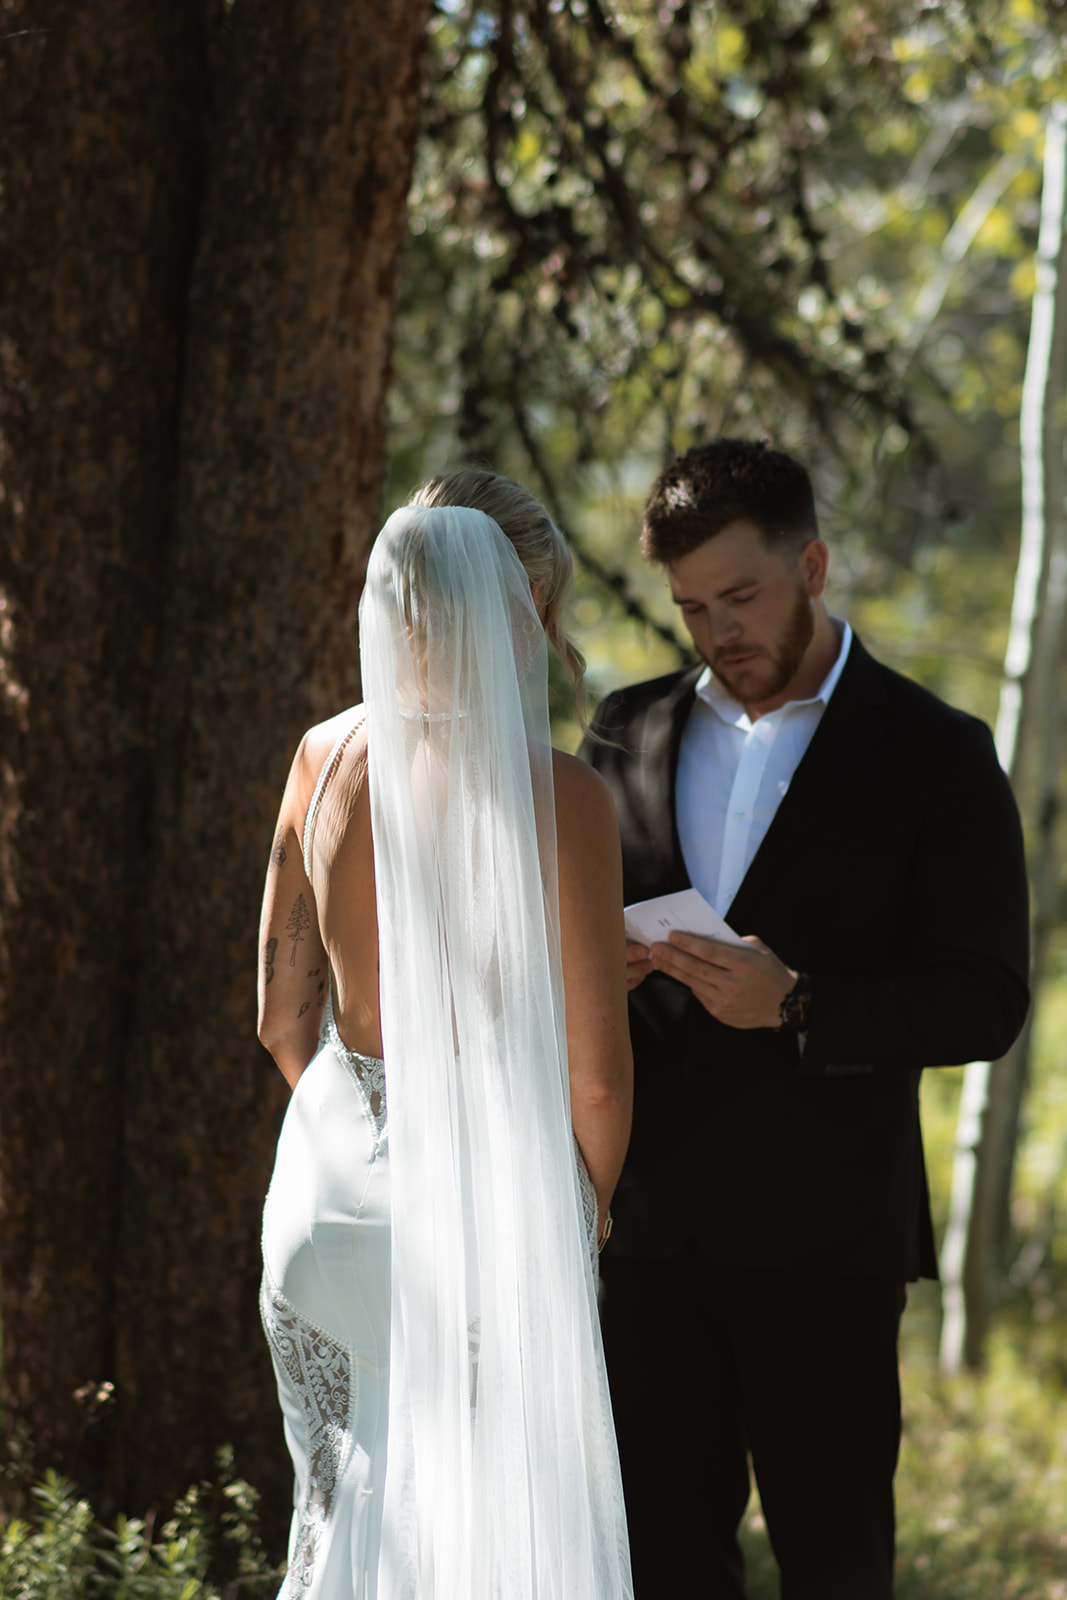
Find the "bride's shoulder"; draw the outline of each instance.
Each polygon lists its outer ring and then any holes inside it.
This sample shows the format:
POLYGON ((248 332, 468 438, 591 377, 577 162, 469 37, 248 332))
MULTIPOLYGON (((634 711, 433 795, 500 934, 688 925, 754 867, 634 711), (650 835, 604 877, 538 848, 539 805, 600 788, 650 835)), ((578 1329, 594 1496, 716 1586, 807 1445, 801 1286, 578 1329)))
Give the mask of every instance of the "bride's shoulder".
POLYGON ((358 731, 365 719, 364 706, 360 704, 349 708, 309 728, 302 737, 298 750, 298 757, 303 756, 310 765, 322 765, 336 745, 358 731))
POLYGON ((363 705, 349 708, 309 728, 300 739, 293 762, 293 773, 301 790, 312 791, 331 754, 350 742, 357 742, 365 717, 363 705))

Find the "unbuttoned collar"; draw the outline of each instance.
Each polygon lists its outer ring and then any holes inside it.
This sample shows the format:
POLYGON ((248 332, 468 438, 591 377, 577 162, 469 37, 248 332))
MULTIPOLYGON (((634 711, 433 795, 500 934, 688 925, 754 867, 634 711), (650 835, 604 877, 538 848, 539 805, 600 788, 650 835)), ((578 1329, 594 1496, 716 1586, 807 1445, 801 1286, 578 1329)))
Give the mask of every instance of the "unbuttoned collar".
POLYGON ((752 723, 742 705, 734 699, 706 665, 695 685, 695 694, 717 714, 722 721, 745 732, 769 718, 776 718, 793 708, 818 704, 828 705, 848 658, 853 634, 847 620, 831 615, 830 620, 839 638, 839 647, 836 660, 815 694, 803 700, 790 700, 752 723))

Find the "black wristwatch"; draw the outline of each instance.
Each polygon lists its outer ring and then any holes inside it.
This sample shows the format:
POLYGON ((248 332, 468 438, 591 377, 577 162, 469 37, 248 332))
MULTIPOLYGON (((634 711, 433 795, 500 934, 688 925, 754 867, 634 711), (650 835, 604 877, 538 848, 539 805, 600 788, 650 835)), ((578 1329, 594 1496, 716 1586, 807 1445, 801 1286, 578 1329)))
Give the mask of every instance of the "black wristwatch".
POLYGON ((810 1000, 813 986, 811 977, 803 973, 798 973, 796 982, 780 1003, 779 1011, 780 1021, 777 1031, 797 1035, 807 1031, 810 1000))

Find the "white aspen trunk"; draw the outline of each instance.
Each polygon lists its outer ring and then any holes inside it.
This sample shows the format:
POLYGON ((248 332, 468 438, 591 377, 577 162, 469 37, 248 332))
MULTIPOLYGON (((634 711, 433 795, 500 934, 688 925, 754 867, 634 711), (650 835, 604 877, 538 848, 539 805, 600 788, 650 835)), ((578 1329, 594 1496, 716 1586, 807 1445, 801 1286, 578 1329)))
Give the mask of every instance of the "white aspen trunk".
POLYGON ((915 353, 940 310, 957 269, 965 257, 980 230, 1008 186, 1023 167, 1025 158, 1019 150, 1007 153, 988 171, 962 209, 943 241, 940 261, 917 295, 908 330, 901 342, 901 348, 911 356, 915 353))
MULTIPOLYGON (((1051 106, 1046 130, 1041 224, 1036 263, 1036 281, 1020 421, 1022 485, 1021 541, 996 728, 997 755, 1020 795, 1025 761, 1039 750, 1036 803, 1025 808, 1035 821, 1035 905, 1032 980, 1035 1003, 1044 966, 1059 880, 1058 785, 1063 723, 1057 690, 1067 598, 1067 526, 1064 515, 1063 423, 1059 412, 1067 378, 1067 243, 1064 226, 1067 201, 1067 105, 1059 101, 1051 106)), ((943 1371, 981 1365, 991 1313, 1003 1279, 1010 1218, 1010 1191, 1032 1033, 1033 1005, 1020 1039, 1000 1062, 973 1062, 966 1071, 958 1119, 949 1216, 941 1260, 944 1311, 940 1355, 943 1371)))

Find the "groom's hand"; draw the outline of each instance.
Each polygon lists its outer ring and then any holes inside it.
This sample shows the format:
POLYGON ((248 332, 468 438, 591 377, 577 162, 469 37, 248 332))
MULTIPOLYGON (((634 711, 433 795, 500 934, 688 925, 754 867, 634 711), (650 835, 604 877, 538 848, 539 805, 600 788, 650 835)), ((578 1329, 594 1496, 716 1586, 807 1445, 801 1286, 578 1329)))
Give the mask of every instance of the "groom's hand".
POLYGON ((653 969, 649 949, 641 943, 628 941, 626 945, 626 987, 629 992, 637 987, 653 969))
POLYGON ((669 943, 653 943, 649 953, 651 966, 683 982, 710 1014, 725 1024, 738 1028, 779 1027, 781 1002, 797 982, 797 973, 786 967, 762 941, 754 936, 746 936, 744 947, 685 933, 671 932, 669 943))

